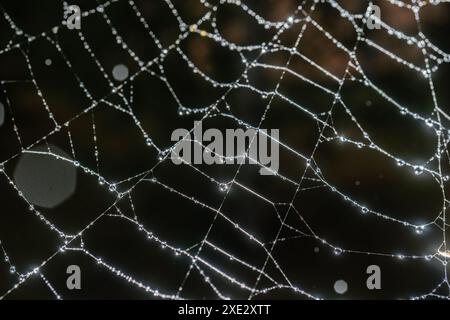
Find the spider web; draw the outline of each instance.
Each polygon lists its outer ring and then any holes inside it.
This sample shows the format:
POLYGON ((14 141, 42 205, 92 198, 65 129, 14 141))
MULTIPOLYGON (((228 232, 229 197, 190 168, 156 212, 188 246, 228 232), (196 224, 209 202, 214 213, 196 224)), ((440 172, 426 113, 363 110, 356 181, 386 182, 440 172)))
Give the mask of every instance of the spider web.
MULTIPOLYGON (((19 201, 31 213, 25 217, 33 227, 54 235, 58 243, 27 264, 16 263, 13 239, 0 235, 0 246, 11 280, 0 294, 5 299, 37 277, 57 299, 64 298, 65 283, 53 277, 61 256, 81 256, 107 273, 108 277, 155 298, 178 299, 207 297, 224 299, 241 298, 284 297, 319 299, 333 297, 327 285, 337 275, 362 273, 361 286, 365 286, 365 267, 379 263, 383 269, 391 268, 395 278, 409 272, 410 280, 387 297, 419 299, 432 298, 449 299, 447 228, 448 150, 450 117, 440 101, 435 78, 448 64, 450 57, 423 32, 422 12, 432 7, 444 13, 445 1, 379 1, 382 11, 379 30, 367 30, 368 1, 350 8, 345 1, 299 1, 277 20, 266 17, 257 3, 234 0, 188 2, 198 13, 186 17, 181 2, 165 0, 153 2, 112 0, 83 6, 81 30, 69 30, 61 23, 41 33, 26 32, 6 7, 1 7, 4 22, 12 35, 0 52, 0 57, 19 55, 28 76, 22 79, 1 79, 2 99, 16 149, 1 154, 2 183, 16 195, 2 202, 19 201), (194 164, 172 165, 170 130, 195 121, 210 126, 280 129, 280 170, 274 176, 260 176, 255 166, 239 165, 210 168, 194 164), (76 202, 85 202, 86 215, 71 226, 66 214, 57 216, 33 203, 14 180, 13 167, 22 156, 31 154, 52 159, 75 167, 87 193, 75 194, 76 202), (61 106, 52 105, 43 74, 34 58, 38 51, 30 49, 36 43, 49 45, 83 97, 77 111, 70 109, 61 117, 61 106), (19 122, 20 106, 13 91, 25 84, 30 86, 50 124, 46 133, 24 138, 24 133, 33 132, 34 121, 19 122), (426 107, 381 84, 376 78, 383 63, 395 65, 395 72, 408 72, 411 89, 426 97, 426 107), (413 127, 417 135, 427 135, 425 147, 433 146, 429 158, 418 157, 408 142, 401 149, 389 144, 391 130, 384 136, 377 131, 392 117, 393 127, 401 132, 413 127), (132 72, 122 82, 111 78, 111 60, 95 42, 94 29, 101 22, 132 72), (375 189, 356 190, 364 181, 349 178, 364 174, 381 164, 388 167, 387 194, 393 194, 396 206, 382 205, 375 189), (242 19, 268 37, 260 41, 259 34, 251 34, 252 44, 242 43, 238 36, 231 40, 221 28, 221 13, 232 10, 228 18, 242 19), (124 10, 145 33, 140 40, 154 47, 147 52, 136 49, 136 40, 120 30, 122 22, 114 10, 124 10), (70 51, 75 44, 90 63, 89 71, 101 75, 105 91, 91 89, 93 85, 70 51), (384 13, 401 9, 417 32, 407 33, 383 20, 384 13), (230 62, 221 57, 204 64, 193 52, 205 50, 205 41, 222 55, 231 54, 235 59, 230 62), (150 261, 118 256, 117 251, 135 250, 120 241, 139 243, 138 251, 150 252, 150 261), (155 26, 149 14, 157 2, 170 17, 155 26), (422 197, 409 196, 410 185, 431 189, 422 197), (184 89, 192 80, 202 84, 191 95, 184 89), (431 203, 414 217, 415 203, 431 203), (119 130, 104 129, 111 114, 111 121, 119 130), (173 38, 162 32, 165 27, 175 30, 173 38), (125 126, 135 134, 119 137, 125 126), (369 51, 382 62, 373 66, 369 51), (147 109, 158 110, 151 121, 147 109), (56 144, 68 153, 57 152, 51 145, 56 144), (151 266, 157 269, 148 274, 141 270, 151 266), (380 118, 366 110, 380 110, 380 118), (417 88, 410 83, 420 82, 426 84, 417 88), (306 96, 314 96, 314 100, 301 100, 306 96), (395 191, 395 180, 402 186, 395 191), (116 166, 110 164, 118 156, 116 166)), ((63 11, 70 3, 61 2, 58 11, 63 11)), ((380 168, 376 175, 385 182, 380 168)))

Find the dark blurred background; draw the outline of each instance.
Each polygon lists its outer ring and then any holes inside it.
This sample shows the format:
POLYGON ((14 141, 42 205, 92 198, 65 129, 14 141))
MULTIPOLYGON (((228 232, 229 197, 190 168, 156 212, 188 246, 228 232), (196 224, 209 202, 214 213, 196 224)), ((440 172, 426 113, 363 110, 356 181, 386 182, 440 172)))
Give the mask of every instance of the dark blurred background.
MULTIPOLYGON (((180 51, 204 74, 219 82, 234 83, 245 69, 240 54, 203 35, 217 30, 228 42, 243 46, 274 43, 275 28, 266 29, 239 6, 211 0, 218 8, 212 19, 198 26, 207 33, 193 32, 184 37, 177 49, 171 49, 162 63, 142 71, 137 60, 148 62, 161 54, 161 50, 135 13, 136 8, 163 48, 171 46, 180 34, 179 18, 190 28, 209 10, 197 0, 172 0, 178 19, 164 0, 135 0, 135 7, 122 0, 108 4, 103 11, 83 16, 80 33, 62 26, 63 1, 0 0, 0 101, 4 114, 0 129, 0 162, 4 162, 6 175, 0 175, 0 240, 19 273, 26 273, 53 254, 62 245, 60 237, 28 209, 29 204, 18 196, 18 188, 45 218, 67 234, 77 233, 114 203, 116 195, 81 168, 85 167, 97 172, 93 126, 95 122, 98 153, 98 171, 108 182, 117 183, 119 193, 139 181, 135 177, 158 164, 158 152, 146 143, 144 131, 161 150, 171 146, 170 135, 175 128, 191 128, 205 113, 189 112, 180 116, 179 110, 200 110, 218 100, 228 89, 214 86, 189 67, 180 51), (23 149, 50 150, 80 163, 80 167, 43 155, 23 153, 23 149), (128 107, 121 96, 126 97, 142 128, 125 111, 128 107), (79 81, 98 104, 92 111, 83 112, 92 104, 79 81), (49 135, 55 128, 48 111, 63 128, 49 135), (160 78, 162 70, 178 101, 160 78), (116 42, 112 27, 126 45, 116 42), (122 85, 120 94, 112 92, 112 86, 122 85), (45 101, 36 93, 36 83, 45 101)), ((236 181, 275 203, 274 207, 236 184, 231 187, 220 212, 270 247, 280 227, 279 213, 292 228, 310 235, 305 220, 318 237, 337 247, 364 252, 336 255, 331 247, 312 236, 303 236, 284 226, 272 253, 281 269, 294 285, 318 297, 333 299, 399 299, 431 292, 444 278, 444 266, 436 259, 397 259, 390 255, 434 255, 444 240, 440 227, 430 224, 421 235, 412 228, 361 211, 322 183, 305 179, 296 195, 296 186, 275 176, 259 176, 257 166, 242 166, 236 181), (382 269, 382 290, 366 289, 366 267, 375 264, 382 269), (343 279, 349 287, 344 294, 337 293, 333 285, 343 279), (293 199, 294 210, 287 205, 293 199)), ((213 208, 219 208, 225 196, 217 184, 189 166, 176 166, 167 160, 158 165, 150 176, 160 182, 140 181, 131 193, 133 208, 127 196, 116 204, 123 214, 132 218, 135 213, 144 227, 169 244, 184 249, 199 243, 215 220, 207 241, 260 269, 268 254, 225 219, 204 207, 161 186, 168 186, 213 208)), ((314 152, 314 163, 331 186, 372 210, 415 225, 430 223, 440 215, 447 190, 427 171, 417 177, 409 166, 401 166, 379 151, 333 140, 321 142, 314 152)), ((353 14, 365 14, 368 2, 349 0, 319 2, 311 13, 311 0, 242 0, 254 12, 268 21, 284 21, 293 14, 299 21, 279 37, 279 44, 292 48, 309 14, 316 25, 307 24, 297 49, 299 53, 339 79, 343 77, 349 57, 323 34, 325 30, 351 50, 358 38, 354 28, 330 3, 337 3, 353 14)), ((178 256, 151 240, 126 220, 104 215, 82 235, 85 248, 106 262, 165 293, 175 294, 192 262, 185 256, 178 256)), ((345 104, 374 143, 396 157, 438 171, 438 161, 428 161, 437 152, 438 134, 421 120, 400 113, 394 104, 360 81, 347 80, 339 91, 345 104)), ((150 295, 98 265, 83 253, 68 251, 57 255, 40 270, 65 299, 147 299, 150 295), (82 291, 66 289, 66 268, 73 263, 82 269, 82 291)), ((360 41, 355 56, 368 78, 391 98, 420 117, 437 120, 428 79, 366 43, 360 41)), ((321 127, 308 114, 276 96, 261 127, 280 129, 280 140, 301 154, 310 156, 315 148, 321 127)), ((234 88, 218 106, 218 111, 230 114, 256 127, 270 99, 250 89, 234 88)), ((333 98, 292 74, 286 73, 277 91, 299 105, 317 114, 329 111, 333 98)), ((424 35, 443 52, 450 52, 449 32, 450 4, 426 5, 419 13, 424 35)), ((366 37, 403 60, 424 68, 424 57, 420 49, 381 30, 366 30, 366 37)), ((253 288, 258 274, 206 245, 199 256, 253 288)), ((418 27, 411 10, 384 1, 372 1, 381 7, 383 21, 407 35, 417 36, 418 27)), ((298 183, 305 169, 307 179, 316 177, 302 159, 284 148, 280 149, 280 174, 298 183)), ((338 90, 338 83, 297 55, 290 59, 289 69, 333 91, 338 90)), ((359 141, 366 141, 342 105, 334 105, 331 123, 340 135, 359 141)), ((12 299, 55 298, 41 278, 32 277, 6 297, 12 299)), ((185 283, 180 296, 199 299, 218 297, 195 268, 185 283)), ((249 84, 272 93, 283 71, 254 67, 247 74, 249 84)), ((449 63, 442 63, 432 77, 440 109, 450 113, 448 85, 449 63)), ((205 267, 205 273, 223 294, 234 298, 247 298, 250 293, 205 267)), ((233 178, 238 166, 197 166, 198 170, 224 184, 233 178)), ((0 263, 0 296, 18 281, 7 263, 0 263)), ((239 128, 238 122, 218 114, 205 120, 203 127, 239 128)), ((257 61, 278 66, 287 65, 289 52, 267 52, 257 61)), ((306 298, 290 289, 276 289, 255 298, 306 298)), ((280 283, 287 283, 273 262, 267 264, 264 271, 280 283)), ((70 1, 87 13, 103 1, 70 1)), ((242 55, 249 61, 256 58, 261 50, 242 50, 242 55)), ((450 170, 448 156, 444 153, 441 168, 444 176, 450 170)), ((265 277, 258 284, 257 289, 273 286, 265 277)), ((442 287, 436 292, 448 296, 448 289, 442 287)), ((325 129, 324 134, 332 138, 333 132, 325 129)), ((362 78, 353 68, 352 75, 362 78)))

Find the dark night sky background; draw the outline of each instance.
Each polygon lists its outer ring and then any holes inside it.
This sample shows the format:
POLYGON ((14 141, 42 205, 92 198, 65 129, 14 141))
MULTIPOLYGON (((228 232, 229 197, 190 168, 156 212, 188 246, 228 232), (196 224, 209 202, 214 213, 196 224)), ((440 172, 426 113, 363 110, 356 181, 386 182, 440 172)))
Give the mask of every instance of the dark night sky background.
MULTIPOLYGON (((273 254, 292 283, 318 297, 333 299, 398 299, 430 292, 444 277, 444 268, 437 260, 427 261, 354 254, 335 255, 332 250, 315 239, 302 237, 278 242, 273 254), (373 264, 380 265, 382 272, 382 290, 370 291, 366 288, 366 267, 373 264), (344 295, 338 295, 333 288, 335 281, 343 278, 350 286, 344 295)), ((441 188, 431 175, 415 176, 410 168, 401 167, 378 152, 332 141, 321 143, 315 154, 315 160, 328 181, 360 203, 397 219, 419 224, 434 220, 442 206, 441 188)), ((365 214, 328 189, 318 188, 299 192, 293 205, 319 235, 339 247, 370 252, 417 255, 434 254, 442 241, 442 231, 432 226, 419 236, 410 228, 365 214)), ((87 249, 109 263, 164 292, 175 293, 191 263, 186 257, 177 257, 150 241, 131 224, 113 217, 103 217, 82 236, 87 249)), ((360 124, 383 149, 412 163, 424 163, 436 150, 436 134, 422 122, 400 115, 394 106, 360 83, 346 81, 340 93, 360 124)), ((188 248, 203 238, 214 217, 212 212, 155 184, 143 181, 131 193, 140 223, 159 237, 180 248, 188 248)), ((45 32, 60 45, 75 71, 96 100, 106 96, 111 103, 120 103, 74 31, 61 27, 57 35, 49 31, 63 20, 62 1, 0 0, 1 7, 29 36, 45 32)), ((97 133, 101 174, 110 181, 120 181, 150 168, 157 163, 158 152, 148 146, 132 119, 104 102, 94 110, 97 133)), ((31 211, 2 174, 0 180, 0 240, 19 271, 26 272, 56 251, 62 242, 31 211)), ((41 271, 65 299, 146 299, 154 297, 111 274, 81 253, 65 252, 54 257, 41 271), (78 264, 82 271, 82 291, 66 290, 66 266, 78 264)), ((30 59, 35 78, 58 122, 63 123, 84 110, 90 104, 61 55, 43 36, 27 44, 27 36, 21 35, 14 38, 30 59), (44 63, 51 58, 51 67, 44 63)), ((0 89, 0 102, 6 106, 9 99, 23 145, 28 147, 54 128, 31 82, 26 62, 19 49, 0 54, 0 80, 22 80, 14 83, 3 83, 0 89)), ((433 107, 428 82, 422 76, 362 43, 355 54, 368 77, 391 97, 417 114, 430 117, 433 107)), ((148 73, 142 73, 133 80, 134 99, 133 108, 143 127, 158 146, 169 148, 171 132, 177 128, 189 128, 203 115, 196 113, 179 117, 177 104, 163 83, 148 73)), ((44 216, 66 233, 76 233, 114 202, 114 196, 93 177, 78 169, 75 191, 66 201, 51 209, 37 207, 44 216)), ((273 240, 280 226, 273 207, 234 185, 221 209, 225 215, 266 243, 273 240)), ((317 122, 276 97, 262 127, 280 129, 280 140, 302 154, 311 154, 318 137, 317 122)), ((244 68, 237 54, 198 35, 190 34, 179 47, 204 73, 218 81, 235 81, 244 68)), ((174 50, 163 63, 168 80, 184 105, 193 108, 210 105, 222 95, 226 89, 214 88, 191 70, 174 50)), ((110 28, 99 13, 82 19, 82 32, 108 75, 116 64, 126 64, 131 75, 139 71, 139 65, 115 41, 110 28)), ((153 172, 158 180, 215 208, 219 206, 224 196, 216 185, 192 169, 166 161, 153 172)), ((126 2, 121 0, 107 8, 105 12, 130 48, 145 62, 161 54, 126 2)), ((236 6, 223 4, 217 12, 217 27, 226 39, 241 46, 270 41, 274 33, 258 25, 236 6)), ((308 26, 298 48, 301 53, 340 78, 349 59, 315 28, 308 26)), ((220 216, 214 224, 209 241, 259 268, 267 255, 220 216)), ((257 166, 243 166, 237 181, 276 203, 290 202, 296 187, 275 177, 259 175, 257 166)), ((140 12, 165 47, 179 35, 178 23, 163 0, 135 0, 140 12)), ((315 113, 329 110, 332 99, 300 80, 287 74, 278 91, 315 113)), ((449 36, 450 4, 427 7, 421 11, 422 26, 427 37, 444 52, 450 52, 449 36)), ((258 124, 268 100, 244 89, 236 89, 226 97, 234 115, 253 125, 258 124)), ((70 129, 78 161, 95 171, 91 113, 86 113, 70 124, 70 129)), ((349 48, 355 44, 356 32, 328 3, 319 3, 311 17, 349 48)), ((266 19, 275 21, 286 19, 301 1, 295 0, 251 0, 242 2, 266 19)), ((406 60, 422 66, 423 57, 417 48, 387 36, 385 31, 373 30, 366 36, 406 60)), ((382 20, 408 35, 418 34, 412 12, 399 9, 385 1, 373 1, 382 7, 382 20)), ((206 247, 201 256, 240 280, 253 285, 258 275, 206 247)), ((11 110, 5 107, 5 122, 0 128, 0 163, 21 152, 11 121, 11 110)), ((32 277, 6 298, 13 299, 54 299, 53 295, 39 277, 32 277)), ((197 273, 193 271, 182 291, 182 296, 199 299, 218 298, 197 273)), ((305 168, 305 162, 282 149, 280 153, 280 173, 298 182, 305 168)), ((448 83, 449 63, 441 65, 433 78, 441 108, 450 113, 448 83)), ((185 23, 195 23, 206 11, 196 0, 172 0, 185 23)), ((337 91, 336 84, 298 58, 293 58, 289 68, 327 87, 337 91)), ((249 73, 249 80, 256 88, 272 90, 281 75, 279 71, 256 69, 249 73)), ((341 106, 333 111, 334 127, 344 136, 363 139, 341 106)), ((247 299, 248 292, 210 272, 211 281, 227 296, 247 299)), ((221 181, 231 180, 238 166, 197 166, 201 170, 221 181)), ((18 281, 6 263, 0 262, 0 296, 18 281)), ((47 142, 71 155, 66 129, 47 138, 47 142)), ((5 17, 0 13, 0 49, 4 48, 13 36, 5 17)), ((205 120, 204 127, 236 128, 237 124, 221 116, 205 120)), ((257 298, 305 298, 287 289, 278 289, 257 298)), ((353 13, 364 12, 367 1, 336 1, 353 13)), ((261 61, 278 65, 285 65, 289 55, 278 53, 265 55, 261 61)), ((301 28, 302 22, 281 37, 283 45, 292 46, 301 28)), ((286 222, 303 231, 307 230, 297 214, 290 211, 286 222)), ((5 172, 13 179, 19 156, 5 163, 5 172)), ((103 2, 70 0, 86 11, 103 2)), ((129 203, 122 199, 117 205, 126 215, 133 216, 129 203)), ((272 263, 265 270, 278 281, 284 281, 272 263)), ((59 161, 53 159, 42 172, 51 176, 59 161)), ((284 228, 280 237, 291 238, 294 233, 284 228)), ((282 216, 286 213, 287 207, 280 204, 275 207, 282 216)), ((450 172, 449 159, 444 158, 443 171, 450 172)), ((303 8, 308 9, 313 1, 306 0, 303 8)), ((124 93, 129 96, 130 85, 126 83, 124 93)), ((271 284, 261 280, 259 289, 271 284)), ((211 31, 210 25, 205 23, 204 30, 211 31)), ((436 162, 428 166, 436 170, 436 162)))

